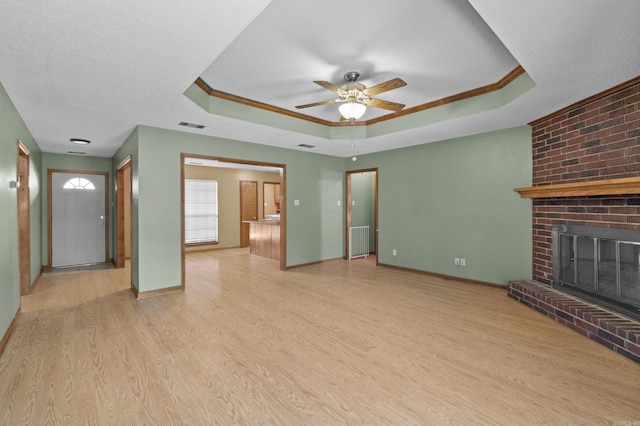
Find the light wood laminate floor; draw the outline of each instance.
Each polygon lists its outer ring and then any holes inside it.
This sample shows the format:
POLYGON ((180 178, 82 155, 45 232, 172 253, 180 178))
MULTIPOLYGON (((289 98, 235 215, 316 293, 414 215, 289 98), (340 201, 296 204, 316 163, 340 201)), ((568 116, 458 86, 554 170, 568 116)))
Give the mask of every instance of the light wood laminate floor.
POLYGON ((329 262, 279 272, 277 262, 249 255, 245 248, 187 254, 187 289, 183 292, 136 302, 129 288, 129 269, 45 274, 33 294, 22 298, 22 316, 0 360, 0 425, 86 424, 149 425, 178 424, 268 424, 531 425, 535 424, 610 425, 624 421, 640 421, 640 366, 507 297, 505 290, 442 280, 424 275, 375 266, 372 258, 329 262))

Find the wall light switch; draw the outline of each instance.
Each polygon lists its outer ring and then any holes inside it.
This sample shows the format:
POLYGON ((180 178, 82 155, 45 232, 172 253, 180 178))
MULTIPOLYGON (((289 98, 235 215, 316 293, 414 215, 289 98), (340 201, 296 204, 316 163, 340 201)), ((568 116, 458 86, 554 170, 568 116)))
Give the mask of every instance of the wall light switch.
POLYGON ((355 206, 355 200, 352 200, 352 201, 351 205, 354 206, 355 206))
POLYGON ((337 202, 338 207, 339 206, 341 206, 341 202, 339 199, 337 202))
POLYGON ((300 204, 300 200, 296 199, 294 201, 294 206, 299 206, 300 204))

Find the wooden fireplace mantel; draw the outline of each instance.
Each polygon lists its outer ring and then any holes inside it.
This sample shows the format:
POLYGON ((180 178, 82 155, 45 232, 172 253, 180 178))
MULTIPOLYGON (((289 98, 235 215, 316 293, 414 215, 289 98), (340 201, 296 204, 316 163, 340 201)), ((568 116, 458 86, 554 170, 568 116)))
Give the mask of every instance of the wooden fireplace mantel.
POLYGON ((515 188, 514 191, 518 193, 521 198, 545 198, 568 197, 607 195, 621 195, 640 194, 640 177, 631 177, 629 178, 624 178, 605 180, 598 180, 583 182, 577 182, 561 184, 542 185, 529 187, 515 188))

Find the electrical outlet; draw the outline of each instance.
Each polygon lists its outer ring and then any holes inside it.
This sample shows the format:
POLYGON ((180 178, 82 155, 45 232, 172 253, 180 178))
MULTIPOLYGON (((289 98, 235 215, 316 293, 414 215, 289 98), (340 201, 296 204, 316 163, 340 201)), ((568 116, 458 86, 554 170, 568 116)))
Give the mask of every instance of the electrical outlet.
POLYGON ((466 266, 466 262, 465 258, 461 258, 460 261, 460 265, 462 266, 466 266))
POLYGON ((392 255, 395 256, 397 256, 397 250, 395 249, 392 250, 392 255))
POLYGON ((457 266, 461 265, 460 264, 460 258, 455 258, 454 260, 454 264, 457 266))

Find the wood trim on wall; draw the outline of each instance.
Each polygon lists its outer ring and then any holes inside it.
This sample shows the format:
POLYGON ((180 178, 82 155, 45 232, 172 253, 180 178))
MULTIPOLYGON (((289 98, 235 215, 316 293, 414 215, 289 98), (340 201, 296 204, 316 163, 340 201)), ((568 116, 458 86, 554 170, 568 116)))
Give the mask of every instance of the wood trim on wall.
MULTIPOLYGON (((401 111, 372 119, 365 122, 368 125, 377 123, 398 117, 407 115, 452 103, 471 98, 496 91, 501 89, 526 72, 521 66, 518 66, 498 81, 487 85, 440 99, 413 107, 405 109, 401 111)), ((344 122, 339 125, 345 125, 344 122)))
POLYGON ((379 172, 378 168, 367 168, 369 169, 350 170, 345 172, 345 190, 346 198, 345 207, 346 215, 345 240, 344 259, 349 259, 349 229, 352 223, 352 212, 351 205, 352 199, 351 176, 357 173, 365 173, 374 172, 374 251, 376 255, 376 265, 379 265, 378 246, 378 186, 379 172))
POLYGON ((128 155, 125 159, 120 162, 116 168, 116 170, 120 170, 126 168, 124 167, 130 164, 132 160, 132 156, 130 155, 128 155))
POLYGON ((20 139, 19 138, 17 142, 18 144, 18 150, 27 156, 30 155, 30 152, 26 146, 22 143, 20 139))
POLYGON ((210 96, 222 99, 260 109, 300 119, 328 126, 332 126, 333 122, 327 120, 321 119, 300 113, 271 105, 253 100, 228 93, 211 88, 206 82, 199 77, 195 82, 195 84, 210 96))
POLYGON ((180 153, 180 209, 181 231, 181 238, 180 242, 181 250, 181 288, 184 289, 185 287, 186 281, 185 260, 186 262, 185 253, 186 249, 185 244, 185 158, 187 157, 184 153, 180 153))
POLYGON ((394 265, 384 264, 378 264, 381 266, 402 271, 406 271, 439 278, 448 281, 452 281, 465 283, 484 286, 487 287, 497 288, 506 290, 508 289, 507 285, 504 285, 477 280, 466 278, 447 275, 433 272, 398 266, 394 265))
POLYGON ((29 294, 33 291, 31 280, 31 251, 30 194, 30 171, 31 167, 29 151, 18 138, 17 145, 17 180, 20 185, 17 189, 17 205, 18 247, 18 260, 20 291, 20 295, 25 295, 29 294))
POLYGON ((15 315, 7 330, 0 341, 0 356, 1 356, 5 348, 17 325, 18 319, 21 313, 21 309, 19 306, 15 315))
POLYGON ((336 261, 342 261, 346 260, 342 257, 337 257, 339 258, 334 258, 321 260, 305 263, 288 266, 286 270, 288 270, 314 265, 333 262, 336 261))
POLYGON ((31 289, 32 291, 35 290, 35 289, 41 278, 44 272, 45 268, 45 266, 41 266, 40 270, 37 275, 32 284, 31 289))
POLYGON ((169 294, 184 291, 184 286, 182 285, 177 286, 148 291, 140 292, 132 286, 132 290, 135 295, 137 300, 142 300, 150 298, 169 294))
POLYGON ((352 199, 352 172, 347 171, 345 174, 345 219, 344 250, 344 254, 343 259, 347 260, 349 257, 349 230, 352 225, 352 211, 351 207, 352 199))
POLYGON ((525 72, 524 68, 519 65, 499 80, 499 81, 480 87, 437 100, 406 109, 395 113, 388 114, 365 121, 358 121, 353 123, 348 121, 338 122, 334 122, 303 114, 293 111, 224 92, 214 89, 208 85, 205 81, 199 78, 194 82, 197 86, 210 96, 246 105, 256 108, 288 116, 331 127, 353 126, 354 125, 361 126, 373 124, 389 120, 398 117, 422 111, 499 90, 503 88, 525 72))
POLYGON ((286 222, 287 224, 286 217, 286 165, 281 165, 280 172, 280 256, 279 269, 282 271, 286 271, 287 267, 286 250, 286 222))
MULTIPOLYGON (((131 232, 132 200, 132 191, 131 187, 132 171, 132 156, 128 155, 116 168, 116 189, 115 193, 116 201, 116 258, 114 264, 115 268, 121 268, 125 267, 126 261, 127 242, 125 228, 127 222, 126 215, 129 214, 129 227, 131 232), (126 205, 125 201, 127 196, 129 197, 129 212, 126 211, 126 205), (128 175, 129 181, 127 186, 124 175, 128 175), (129 189, 128 193, 125 188, 129 189)), ((132 278, 133 271, 129 272, 132 278)), ((131 238, 128 243, 131 244, 131 238)))
POLYGON ((125 233, 124 229, 125 217, 124 186, 124 168, 120 168, 116 170, 116 248, 116 259, 115 264, 116 268, 121 268, 125 266, 125 233))
POLYGON ((286 179, 286 164, 281 164, 264 162, 207 155, 180 153, 181 199, 181 266, 182 286, 184 289, 185 283, 185 257, 184 232, 184 162, 185 158, 196 158, 208 160, 215 160, 220 162, 262 166, 280 168, 280 266, 280 270, 287 271, 286 248, 286 179))
POLYGON ((626 88, 634 85, 640 83, 640 76, 639 76, 632 79, 582 100, 556 111, 542 117, 529 123, 530 126, 534 126, 543 122, 557 115, 561 115, 581 106, 586 105, 599 99, 626 88))

